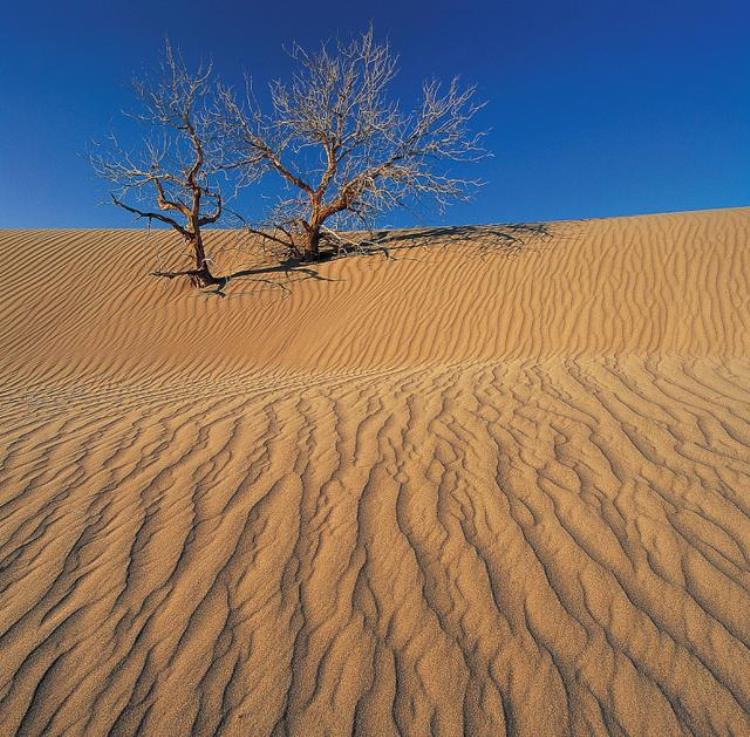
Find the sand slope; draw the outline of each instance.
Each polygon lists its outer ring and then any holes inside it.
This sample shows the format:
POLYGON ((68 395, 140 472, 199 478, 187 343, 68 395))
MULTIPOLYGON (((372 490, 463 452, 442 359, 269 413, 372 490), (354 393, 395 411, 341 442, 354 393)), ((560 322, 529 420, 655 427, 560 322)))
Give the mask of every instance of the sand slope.
MULTIPOLYGON (((179 282, 157 282, 145 275, 168 235, 138 231, 1 231, 0 254, 15 271, 0 300, 0 735, 735 735, 750 734, 750 210, 733 210, 553 224, 548 238, 531 237, 519 248, 488 233, 392 242, 391 255, 324 263, 309 274, 261 274, 234 279, 226 299, 196 295, 179 282)), ((233 233, 216 232, 210 242, 224 271, 248 266, 233 233)))

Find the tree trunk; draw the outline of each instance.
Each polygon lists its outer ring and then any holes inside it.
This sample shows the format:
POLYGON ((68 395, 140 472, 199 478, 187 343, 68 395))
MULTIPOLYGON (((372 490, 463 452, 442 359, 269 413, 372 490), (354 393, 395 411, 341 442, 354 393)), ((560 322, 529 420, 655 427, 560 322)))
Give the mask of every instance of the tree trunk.
POLYGON ((223 280, 216 277, 211 273, 206 255, 201 233, 197 231, 188 241, 193 248, 195 259, 195 268, 190 274, 190 279, 193 285, 199 288, 205 287, 211 285, 222 284, 223 280))
POLYGON ((307 235, 303 257, 305 261, 318 261, 320 254, 321 229, 320 225, 312 224, 307 231, 306 235, 307 235))

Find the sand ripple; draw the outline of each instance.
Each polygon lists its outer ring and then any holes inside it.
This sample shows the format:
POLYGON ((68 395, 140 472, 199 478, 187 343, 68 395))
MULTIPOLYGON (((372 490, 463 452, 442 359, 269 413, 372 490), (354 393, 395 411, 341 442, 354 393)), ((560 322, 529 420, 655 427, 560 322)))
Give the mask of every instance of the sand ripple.
MULTIPOLYGON (((398 260, 360 259, 320 267, 327 281, 300 278, 286 291, 248 279, 227 299, 197 297, 178 284, 160 285, 138 274, 142 233, 92 231, 0 233, 0 251, 19 253, 21 278, 1 297, 0 486, 0 735, 619 735, 741 735, 750 733, 750 504, 749 217, 746 210, 561 224, 551 238, 507 254, 469 245, 399 251, 398 260)), ((222 233, 213 242, 232 244, 232 234, 222 233)))

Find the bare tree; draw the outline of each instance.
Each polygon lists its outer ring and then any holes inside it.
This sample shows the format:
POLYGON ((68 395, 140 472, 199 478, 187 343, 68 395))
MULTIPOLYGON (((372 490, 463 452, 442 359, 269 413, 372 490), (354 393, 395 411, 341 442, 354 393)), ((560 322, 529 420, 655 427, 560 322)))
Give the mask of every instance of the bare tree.
POLYGON ((264 227, 250 230, 286 248, 297 259, 318 260, 321 242, 327 240, 340 249, 358 245, 341 234, 341 227, 369 228, 378 215, 423 196, 434 198, 441 209, 451 202, 468 197, 479 181, 460 178, 450 174, 450 163, 475 161, 487 154, 481 143, 485 133, 470 131, 471 121, 484 104, 475 101, 475 87, 462 87, 456 77, 445 89, 436 81, 424 82, 420 103, 410 112, 402 112, 398 102, 389 95, 389 86, 397 73, 397 60, 387 43, 376 43, 372 28, 348 43, 337 42, 333 53, 325 44, 314 55, 295 45, 291 52, 299 67, 288 85, 278 80, 270 85, 271 113, 263 113, 248 81, 246 99, 240 102, 231 89, 222 88, 220 94, 222 132, 232 159, 226 163, 242 172, 244 179, 255 179, 260 169, 273 171, 282 177, 287 194, 281 197, 264 227))
POLYGON ((192 254, 194 268, 180 272, 157 273, 163 276, 187 275, 195 286, 223 285, 226 280, 213 274, 204 244, 203 227, 217 222, 222 215, 224 204, 219 185, 220 165, 217 144, 214 109, 217 84, 213 79, 211 65, 202 65, 194 71, 188 70, 179 52, 174 51, 167 39, 156 79, 134 80, 133 87, 140 104, 140 111, 130 116, 149 129, 135 153, 125 151, 114 136, 110 136, 110 146, 97 148, 90 158, 96 173, 119 187, 111 195, 112 203, 139 217, 169 225, 180 234, 192 254), (145 201, 155 204, 158 211, 135 206, 145 201))

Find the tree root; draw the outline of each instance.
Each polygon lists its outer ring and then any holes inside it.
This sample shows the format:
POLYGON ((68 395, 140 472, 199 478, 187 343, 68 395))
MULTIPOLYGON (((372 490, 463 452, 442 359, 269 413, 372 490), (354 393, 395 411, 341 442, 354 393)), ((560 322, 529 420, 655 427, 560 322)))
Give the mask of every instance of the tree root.
POLYGON ((203 289, 214 287, 214 292, 220 296, 226 296, 223 290, 229 281, 229 277, 217 277, 213 275, 207 270, 203 270, 193 269, 194 270, 172 271, 159 271, 151 272, 151 276, 170 279, 181 277, 187 277, 190 283, 194 288, 203 289))

